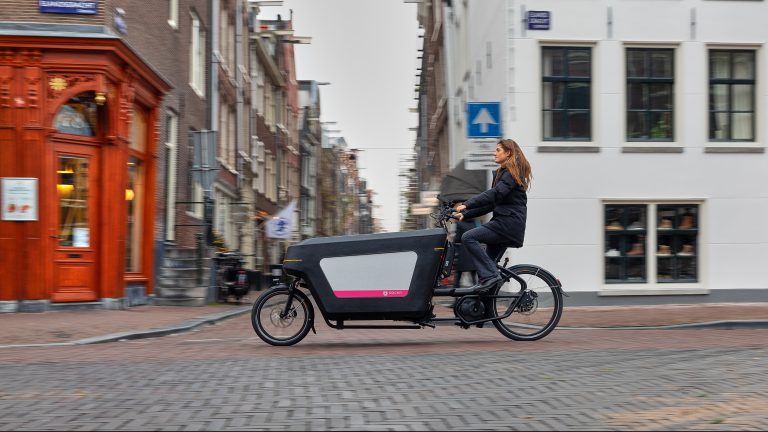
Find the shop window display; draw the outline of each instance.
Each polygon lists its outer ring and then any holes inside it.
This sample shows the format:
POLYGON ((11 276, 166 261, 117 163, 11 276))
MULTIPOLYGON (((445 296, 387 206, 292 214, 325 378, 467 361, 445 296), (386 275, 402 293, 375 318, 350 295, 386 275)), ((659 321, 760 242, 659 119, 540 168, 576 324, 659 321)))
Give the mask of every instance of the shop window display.
POLYGON ((658 205, 658 224, 656 232, 657 244, 657 279, 659 283, 670 282, 697 282, 698 205, 658 205))
POLYGON ((605 278, 607 283, 645 283, 647 279, 646 272, 647 205, 606 205, 605 210, 605 278))
POLYGON ((665 203, 647 203, 645 204, 606 204, 604 208, 604 254, 605 284, 694 283, 698 282, 699 228, 699 204, 665 203))

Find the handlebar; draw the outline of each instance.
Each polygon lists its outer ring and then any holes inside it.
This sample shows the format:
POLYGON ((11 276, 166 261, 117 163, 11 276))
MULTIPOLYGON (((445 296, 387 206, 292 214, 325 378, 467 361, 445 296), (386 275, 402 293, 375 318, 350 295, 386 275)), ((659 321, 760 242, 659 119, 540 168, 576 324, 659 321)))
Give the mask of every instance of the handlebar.
POLYGON ((431 214, 431 217, 436 220, 439 225, 447 231, 448 231, 447 224, 451 219, 456 220, 460 220, 454 215, 455 211, 451 205, 446 201, 440 200, 441 205, 439 211, 436 213, 431 214))

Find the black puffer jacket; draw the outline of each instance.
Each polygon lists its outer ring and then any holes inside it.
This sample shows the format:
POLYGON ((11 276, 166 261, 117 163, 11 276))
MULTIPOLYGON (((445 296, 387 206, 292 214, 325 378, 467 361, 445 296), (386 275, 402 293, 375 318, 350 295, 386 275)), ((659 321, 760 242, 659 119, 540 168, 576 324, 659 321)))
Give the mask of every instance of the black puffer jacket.
POLYGON ((464 218, 471 218, 478 217, 493 211, 493 217, 485 226, 506 238, 509 242, 509 247, 521 247, 524 241, 527 213, 527 195, 525 190, 515 182, 512 175, 503 167, 495 176, 492 188, 481 193, 465 201, 464 218))

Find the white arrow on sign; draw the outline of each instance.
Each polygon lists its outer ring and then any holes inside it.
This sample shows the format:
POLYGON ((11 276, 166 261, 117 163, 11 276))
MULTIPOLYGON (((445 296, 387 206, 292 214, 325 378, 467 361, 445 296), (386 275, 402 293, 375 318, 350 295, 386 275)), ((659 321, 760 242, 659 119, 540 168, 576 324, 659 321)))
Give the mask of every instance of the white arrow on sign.
POLYGON ((480 124, 480 133, 488 133, 488 125, 491 124, 495 125, 499 123, 490 115, 489 111, 485 108, 481 108, 481 109, 472 121, 472 124, 480 124))

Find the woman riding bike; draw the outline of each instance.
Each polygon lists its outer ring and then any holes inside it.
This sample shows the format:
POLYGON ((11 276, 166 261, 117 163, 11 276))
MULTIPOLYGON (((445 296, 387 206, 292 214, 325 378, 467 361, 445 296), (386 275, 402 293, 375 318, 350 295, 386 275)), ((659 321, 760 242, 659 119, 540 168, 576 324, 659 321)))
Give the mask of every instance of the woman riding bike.
POLYGON ((510 139, 502 139, 497 143, 495 153, 495 162, 500 165, 495 174, 491 188, 467 200, 462 204, 455 207, 455 216, 459 219, 479 217, 493 211, 492 219, 487 223, 464 233, 461 238, 465 254, 471 258, 480 280, 472 288, 478 290, 488 290, 502 280, 495 262, 501 253, 508 247, 522 248, 524 238, 527 212, 527 192, 532 176, 530 164, 517 143, 510 139), (486 251, 482 248, 481 243, 486 244, 486 251))

